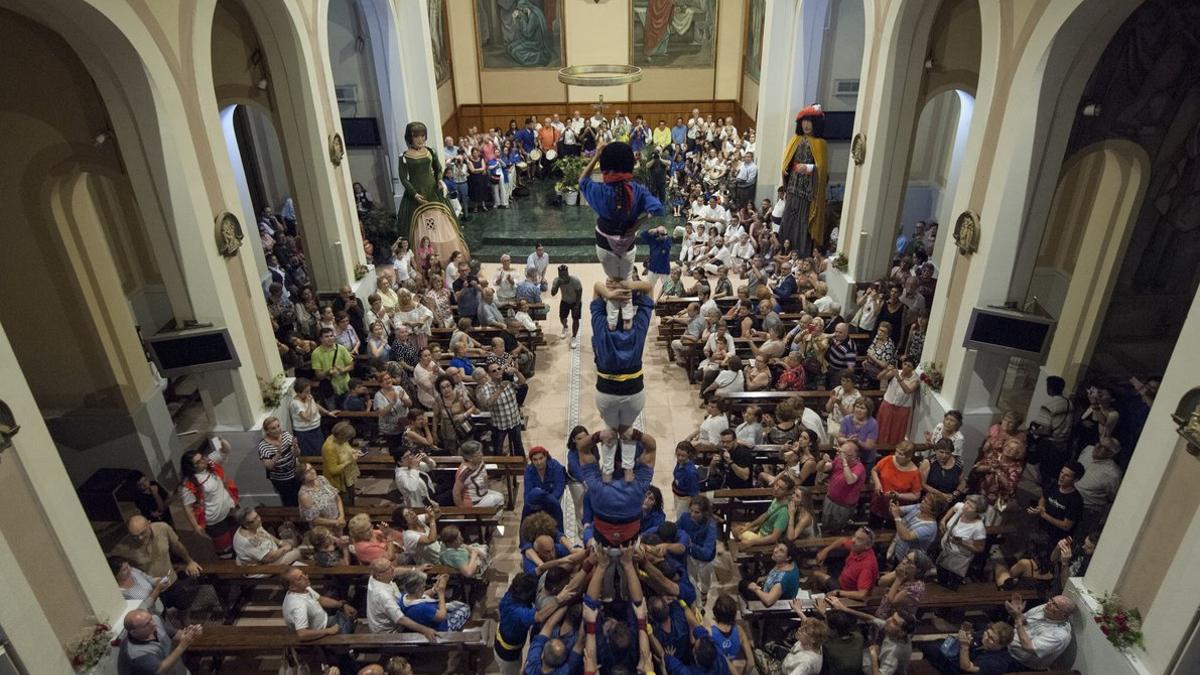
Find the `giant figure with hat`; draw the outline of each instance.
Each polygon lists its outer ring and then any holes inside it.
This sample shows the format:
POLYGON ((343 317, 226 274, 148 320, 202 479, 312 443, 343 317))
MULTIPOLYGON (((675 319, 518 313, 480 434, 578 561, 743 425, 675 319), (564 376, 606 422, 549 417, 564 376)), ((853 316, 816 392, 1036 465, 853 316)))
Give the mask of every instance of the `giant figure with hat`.
POLYGON ((804 108, 797 114, 795 133, 785 152, 782 169, 783 184, 786 192, 784 213, 782 219, 780 237, 791 240, 792 248, 806 256, 813 246, 823 243, 826 235, 825 211, 828 180, 828 156, 826 143, 820 136, 824 114, 820 105, 814 104, 804 108))

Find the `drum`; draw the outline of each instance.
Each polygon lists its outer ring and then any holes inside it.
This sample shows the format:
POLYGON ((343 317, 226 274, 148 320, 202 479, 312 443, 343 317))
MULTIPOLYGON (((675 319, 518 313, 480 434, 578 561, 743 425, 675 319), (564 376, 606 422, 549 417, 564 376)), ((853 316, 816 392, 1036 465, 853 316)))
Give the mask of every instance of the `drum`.
POLYGON ((551 149, 546 151, 545 156, 547 161, 551 161, 552 162, 556 160, 557 154, 556 150, 551 149))
POLYGON ((526 170, 528 167, 528 163, 524 161, 520 161, 515 164, 518 170, 526 170))
POLYGON ((536 148, 528 153, 529 159, 535 162, 540 160, 542 156, 542 152, 540 148, 536 148))

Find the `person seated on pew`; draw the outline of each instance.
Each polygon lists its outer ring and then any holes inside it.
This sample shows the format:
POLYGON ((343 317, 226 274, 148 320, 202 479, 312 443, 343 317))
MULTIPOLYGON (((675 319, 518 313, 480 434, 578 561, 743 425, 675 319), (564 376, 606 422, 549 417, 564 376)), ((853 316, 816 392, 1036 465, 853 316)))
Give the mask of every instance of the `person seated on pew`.
POLYGON ((782 541, 772 546, 771 559, 774 565, 765 576, 755 581, 743 579, 739 582, 739 591, 745 599, 761 601, 765 607, 770 607, 780 600, 790 600, 795 598, 800 588, 800 567, 798 561, 802 555, 799 550, 782 541))
POLYGON ((350 518, 347 527, 352 551, 359 564, 366 565, 380 558, 392 561, 396 559, 398 545, 390 538, 391 530, 385 523, 378 528, 374 527, 370 520, 370 516, 364 513, 359 513, 350 518))
POLYGON ((895 611, 904 610, 915 614, 926 589, 923 579, 934 568, 934 563, 927 554, 919 550, 911 550, 898 561, 894 570, 881 576, 878 585, 886 590, 876 611, 877 618, 885 619, 895 611))
POLYGON ((189 625, 179 630, 161 618, 143 609, 135 609, 124 616, 123 623, 126 639, 122 640, 117 657, 117 671, 123 675, 184 675, 189 672, 181 660, 184 654, 194 641, 200 637, 203 629, 200 624, 189 625))
POLYGON ((128 560, 118 556, 108 556, 107 561, 122 595, 125 600, 140 600, 141 602, 137 609, 146 610, 157 616, 161 616, 165 608, 159 596, 172 585, 171 579, 167 576, 156 578, 131 565, 128 560))
POLYGON ((532 333, 538 331, 538 326, 536 322, 532 317, 530 313, 530 304, 525 298, 519 298, 516 304, 515 310, 509 321, 519 327, 519 329, 528 331, 532 333))
POLYGON ((749 523, 733 523, 730 528, 733 539, 749 546, 763 546, 777 542, 786 533, 788 517, 788 505, 795 487, 795 483, 792 477, 781 473, 771 485, 773 500, 765 512, 749 523))
POLYGON ((743 420, 735 429, 738 444, 749 447, 754 447, 763 443, 764 435, 761 410, 757 405, 751 405, 746 407, 742 414, 743 420))
POLYGON ((711 351, 706 347, 705 358, 698 365, 694 375, 695 379, 701 383, 702 395, 704 390, 710 387, 726 363, 733 355, 726 343, 722 341, 716 343, 711 351))
MULTIPOLYGON (((846 607, 839 597, 827 597, 828 607, 869 623, 872 635, 866 650, 861 654, 861 667, 864 675, 901 675, 907 672, 913 649, 912 636, 918 626, 917 618, 908 611, 896 611, 884 620, 857 610, 846 607)), ((818 601, 818 608, 826 603, 818 601)))
POLYGON ((787 528, 784 536, 786 541, 816 538, 816 524, 817 520, 814 511, 812 495, 809 489, 800 485, 796 485, 788 502, 788 513, 787 528))
POLYGON ((966 493, 966 476, 961 462, 954 454, 954 442, 947 438, 941 438, 933 445, 933 458, 921 460, 920 469, 925 492, 937 495, 948 501, 955 501, 966 493))
POLYGON ((342 537, 334 536, 330 529, 324 526, 319 525, 311 528, 306 535, 307 540, 312 548, 311 559, 316 566, 323 567, 332 567, 349 565, 348 537, 345 542, 342 537))
POLYGON ((845 557, 839 574, 835 577, 825 571, 817 571, 810 574, 809 579, 815 589, 826 591, 826 596, 852 598, 860 601, 867 599, 879 578, 879 565, 873 548, 875 539, 874 532, 866 527, 859 527, 852 537, 836 540, 817 553, 816 561, 824 566, 831 554, 838 553, 835 558, 845 557))
POLYGON ((357 611, 351 604, 334 598, 322 595, 312 588, 310 580, 301 567, 292 567, 280 576, 287 590, 282 606, 283 617, 287 626, 295 631, 298 638, 303 641, 314 640, 323 637, 355 632, 357 611))
POLYGON ((706 416, 700 425, 698 430, 686 440, 692 443, 698 452, 713 452, 721 441, 721 432, 729 429, 729 420, 725 413, 721 410, 719 401, 712 399, 705 404, 706 416))
POLYGON ((491 563, 487 545, 480 543, 466 544, 459 527, 452 525, 441 528, 439 538, 442 548, 438 563, 443 565, 452 567, 465 577, 470 578, 482 578, 491 563))
POLYGON ((467 357, 479 357, 485 354, 485 348, 481 343, 471 336, 470 331, 472 327, 472 319, 468 317, 464 317, 459 319, 454 330, 451 335, 448 345, 451 351, 457 355, 456 347, 460 344, 465 345, 467 357))
POLYGON ((821 511, 822 516, 821 525, 822 533, 828 537, 843 530, 853 515, 857 512, 859 499, 866 482, 866 467, 858 458, 858 447, 855 443, 847 441, 838 445, 838 456, 833 460, 827 492, 821 511))
POLYGON ((237 514, 239 526, 234 535, 233 542, 236 564, 243 566, 250 565, 290 565, 301 559, 301 551, 293 547, 291 543, 282 541, 263 527, 261 518, 253 507, 240 510, 237 514))
POLYGON ((684 324, 685 329, 682 335, 671 342, 669 346, 669 353, 679 365, 686 368, 687 364, 683 357, 684 353, 691 350, 697 345, 701 344, 703 335, 709 319, 701 312, 699 303, 694 302, 689 304, 682 315, 669 318, 669 322, 684 324))
POLYGON ((740 393, 745 390, 745 377, 741 359, 735 355, 730 354, 725 360, 721 367, 716 373, 711 382, 702 392, 703 397, 713 396, 718 397, 723 395, 740 393))
POLYGON ((431 642, 435 642, 437 638, 437 630, 416 621, 402 610, 400 602, 402 594, 395 580, 396 574, 403 569, 395 567, 391 561, 384 558, 379 558, 370 563, 370 574, 366 589, 367 594, 366 609, 369 633, 393 633, 405 630, 419 633, 431 642))
POLYGON ((1055 571, 1051 556, 1051 547, 1050 538, 1042 531, 1033 531, 1026 540, 1025 549, 1015 562, 1010 565, 1004 560, 998 559, 993 562, 993 578, 997 589, 1012 590, 1018 588, 1028 588, 1044 592, 1055 577, 1055 571))
POLYGON ((926 642, 922 647, 924 659, 939 672, 948 675, 956 675, 960 673, 977 673, 981 675, 1001 675, 1010 671, 1008 649, 1013 640, 1014 632, 1010 625, 1001 621, 995 621, 981 630, 974 630, 969 623, 964 622, 956 637, 955 656, 951 658, 943 651, 943 641, 926 642))
POLYGON ((755 344, 752 340, 750 344, 751 352, 757 358, 767 361, 783 357, 786 351, 786 345, 784 339, 784 328, 782 324, 775 324, 766 329, 766 333, 757 333, 753 336, 766 338, 759 344, 755 344))
POLYGON ((1015 638, 1008 646, 1010 672, 1046 669, 1065 652, 1072 640, 1071 616, 1076 612, 1076 602, 1066 595, 1058 595, 1051 598, 1044 604, 1025 611, 1025 601, 1016 593, 1004 605, 1014 623, 1015 638))
POLYGON ((503 506, 506 502, 503 494, 490 489, 488 476, 481 445, 478 441, 462 441, 459 451, 462 461, 456 472, 452 493, 455 506, 462 507, 490 508, 503 506))
POLYGON ((446 601, 446 590, 450 577, 445 574, 438 575, 431 588, 427 590, 426 585, 428 577, 424 572, 416 570, 402 572, 397 579, 397 585, 403 593, 398 599, 400 609, 405 617, 423 626, 439 631, 458 631, 467 623, 471 614, 470 607, 462 601, 446 601))
POLYGON ((835 437, 835 441, 840 445, 846 443, 853 443, 859 451, 862 461, 870 470, 876 462, 877 454, 878 423, 872 415, 874 408, 874 404, 872 400, 865 397, 855 402, 850 415, 843 417, 839 430, 835 437))
POLYGON ((435 505, 430 505, 423 514, 411 507, 401 507, 394 510, 391 519, 391 526, 383 525, 383 533, 398 555, 392 557, 416 564, 437 564, 442 551, 442 545, 439 540, 437 522, 441 510, 435 505))

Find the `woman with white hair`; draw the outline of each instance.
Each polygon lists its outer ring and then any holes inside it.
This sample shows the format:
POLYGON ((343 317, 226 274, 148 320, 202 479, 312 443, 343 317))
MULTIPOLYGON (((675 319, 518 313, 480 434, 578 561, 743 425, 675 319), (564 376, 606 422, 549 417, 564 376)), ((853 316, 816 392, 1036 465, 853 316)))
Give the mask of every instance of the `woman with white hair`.
POLYGON ((427 574, 419 571, 407 571, 398 576, 396 582, 402 593, 397 599, 404 616, 417 623, 439 631, 459 631, 470 618, 470 608, 466 603, 459 601, 446 602, 446 589, 449 579, 448 575, 442 574, 437 577, 432 588, 426 591, 427 574))
POLYGON ((987 500, 980 494, 967 495, 964 501, 951 507, 942 519, 941 523, 944 534, 942 540, 942 550, 936 561, 938 583, 953 589, 958 587, 963 581, 975 556, 984 551, 987 533, 981 516, 987 511, 987 500))

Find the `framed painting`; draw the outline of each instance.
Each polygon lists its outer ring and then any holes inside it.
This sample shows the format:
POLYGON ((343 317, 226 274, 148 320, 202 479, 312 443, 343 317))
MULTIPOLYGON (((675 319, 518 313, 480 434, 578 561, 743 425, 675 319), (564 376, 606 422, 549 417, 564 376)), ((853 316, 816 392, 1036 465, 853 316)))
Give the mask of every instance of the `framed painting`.
POLYGON ((561 20, 564 0, 475 0, 480 69, 496 70, 564 67, 561 20))
POLYGON ((632 0, 631 35, 631 63, 643 67, 710 68, 714 66, 717 31, 717 0, 632 0))
POLYGON ((436 82, 439 86, 449 80, 452 75, 452 69, 445 0, 428 0, 428 15, 431 37, 431 44, 436 82))
POLYGON ((759 82, 761 68, 765 11, 766 0, 748 0, 744 60, 744 74, 755 82, 759 82))

